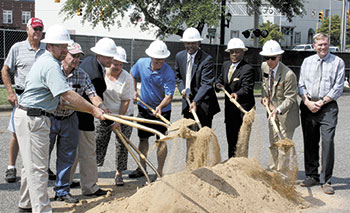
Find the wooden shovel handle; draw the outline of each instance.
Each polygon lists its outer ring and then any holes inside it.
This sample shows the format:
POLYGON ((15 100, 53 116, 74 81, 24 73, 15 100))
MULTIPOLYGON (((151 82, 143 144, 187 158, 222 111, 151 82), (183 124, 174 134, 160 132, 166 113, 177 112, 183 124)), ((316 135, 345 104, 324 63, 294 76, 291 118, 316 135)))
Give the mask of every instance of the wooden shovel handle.
MULTIPOLYGON (((197 114, 194 110, 191 110, 191 114, 192 113, 195 120, 199 128, 203 128, 202 127, 197 114)), ((191 103, 188 97, 186 95, 185 98, 190 108, 191 103)))
MULTIPOLYGON (((164 122, 169 125, 171 125, 171 122, 165 118, 165 117, 158 113, 156 113, 157 118, 158 117, 164 122)), ((142 101, 139 97, 137 97, 137 101, 138 101, 148 108, 152 113, 155 113, 156 111, 148 105, 142 101)))
POLYGON ((232 98, 231 94, 230 94, 223 88, 220 89, 226 94, 229 99, 239 110, 245 114, 248 112, 233 98, 232 98))
POLYGON ((153 120, 142 118, 130 116, 114 114, 109 114, 115 117, 121 118, 121 119, 134 121, 142 123, 146 123, 159 125, 163 126, 167 128, 170 128, 168 127, 170 126, 165 123, 157 120, 153 120))
MULTIPOLYGON (((279 139, 282 140, 283 138, 281 133, 276 123, 275 119, 271 118, 272 119, 269 119, 274 129, 274 130, 278 135, 279 139)), ((265 106, 267 112, 270 117, 271 113, 271 112, 268 105, 266 103, 265 106)))

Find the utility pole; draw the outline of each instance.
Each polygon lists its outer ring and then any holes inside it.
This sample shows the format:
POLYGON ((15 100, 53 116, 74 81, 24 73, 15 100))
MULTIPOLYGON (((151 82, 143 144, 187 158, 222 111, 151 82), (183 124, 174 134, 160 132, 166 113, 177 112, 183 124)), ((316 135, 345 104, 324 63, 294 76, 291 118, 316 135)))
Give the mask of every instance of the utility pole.
POLYGON ((225 14, 226 0, 222 0, 221 3, 221 13, 220 30, 220 44, 223 45, 224 45, 225 41, 225 14))
POLYGON ((345 51, 346 43, 346 21, 347 23, 346 17, 348 6, 348 0, 343 0, 342 3, 342 10, 341 23, 341 27, 340 44, 340 51, 343 52, 345 51))
POLYGON ((332 9, 332 5, 331 1, 333 0, 329 0, 329 42, 331 45, 331 21, 332 9))

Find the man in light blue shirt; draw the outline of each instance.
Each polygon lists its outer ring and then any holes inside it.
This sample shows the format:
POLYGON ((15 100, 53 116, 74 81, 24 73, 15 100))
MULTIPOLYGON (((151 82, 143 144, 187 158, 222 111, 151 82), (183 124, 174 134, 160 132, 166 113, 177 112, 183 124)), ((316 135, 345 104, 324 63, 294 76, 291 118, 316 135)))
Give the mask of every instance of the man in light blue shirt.
MULTIPOLYGON (((170 54, 165 43, 159 40, 156 40, 151 43, 149 47, 145 52, 151 58, 140 58, 137 62, 131 69, 131 74, 134 79, 135 100, 138 96, 136 84, 136 79, 141 79, 141 95, 140 99, 155 110, 155 114, 147 109, 147 107, 138 102, 138 108, 139 112, 138 117, 155 120, 159 120, 157 114, 163 115, 166 119, 170 120, 172 98, 175 90, 175 76, 173 71, 169 65, 164 61, 170 54)), ((146 157, 148 150, 148 138, 154 134, 138 129, 138 135, 140 139, 139 149, 146 157)), ((159 173, 161 176, 167 152, 166 143, 160 143, 157 150, 158 168, 159 173)), ((140 168, 138 168, 128 175, 131 178, 136 178, 144 176, 140 168)), ((167 130, 164 126, 146 124, 146 126, 155 129, 164 134, 167 130)), ((140 159, 142 166, 146 168, 145 160, 140 159)))
POLYGON ((47 43, 47 50, 33 65, 26 79, 24 92, 19 99, 18 106, 14 115, 14 122, 23 164, 20 194, 19 211, 46 212, 52 212, 50 202, 47 191, 48 177, 47 173, 50 141, 49 137, 51 121, 49 117, 55 110, 61 97, 79 110, 89 112, 99 119, 104 119, 102 110, 90 104, 70 88, 61 69, 61 62, 65 57, 67 53, 67 44, 71 42, 68 31, 62 25, 53 25, 47 30, 45 39, 41 42, 47 43))
POLYGON ((344 81, 345 69, 344 61, 339 57, 329 53, 329 38, 327 34, 319 33, 314 36, 314 47, 317 53, 305 59, 301 67, 298 88, 302 101, 300 104, 301 116, 304 144, 304 159, 306 179, 300 185, 304 187, 309 187, 320 184, 325 194, 334 194, 334 190, 331 184, 331 180, 334 164, 334 139, 337 122, 338 112, 338 106, 336 101, 342 94, 344 81), (322 142, 321 165, 322 167, 320 175, 318 172, 319 162, 319 146, 320 138, 322 138, 322 142))

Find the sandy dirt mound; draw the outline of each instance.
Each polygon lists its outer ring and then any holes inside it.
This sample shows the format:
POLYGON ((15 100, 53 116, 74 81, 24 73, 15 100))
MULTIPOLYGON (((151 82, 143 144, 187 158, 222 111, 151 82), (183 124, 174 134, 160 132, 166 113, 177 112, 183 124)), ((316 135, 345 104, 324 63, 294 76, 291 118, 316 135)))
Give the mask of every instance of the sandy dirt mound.
POLYGON ((165 176, 159 181, 153 183, 138 190, 135 194, 128 198, 116 198, 110 197, 104 202, 91 209, 80 209, 81 211, 94 212, 295 212, 299 209, 304 208, 307 204, 295 190, 294 186, 286 185, 283 181, 280 176, 265 171, 256 160, 243 158, 232 158, 226 162, 217 165, 211 168, 208 167, 200 168, 191 172, 187 171, 177 173, 165 176))

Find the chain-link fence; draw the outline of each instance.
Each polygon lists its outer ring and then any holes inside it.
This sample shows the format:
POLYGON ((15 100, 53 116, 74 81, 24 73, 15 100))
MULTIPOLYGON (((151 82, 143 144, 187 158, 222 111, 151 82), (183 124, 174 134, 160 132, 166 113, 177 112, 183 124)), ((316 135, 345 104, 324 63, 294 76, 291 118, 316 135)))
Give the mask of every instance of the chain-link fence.
MULTIPOLYGON (((150 40, 132 39, 112 38, 118 46, 122 46, 126 50, 128 63, 124 65, 125 70, 130 70, 131 66, 141 57, 146 57, 145 51, 152 41, 150 40)), ((0 29, 0 65, 2 66, 11 47, 14 43, 25 40, 27 36, 26 31, 0 29)), ((221 69, 221 67, 224 61, 229 60, 229 54, 225 52, 226 45, 201 44, 202 49, 213 57, 214 61, 214 69, 217 74, 221 69)), ((286 50, 282 59, 283 63, 290 67, 295 72, 298 77, 299 75, 300 67, 304 58, 316 52, 309 51, 296 51, 286 50)), ((262 48, 255 48, 249 47, 248 51, 245 52, 245 60, 253 66, 256 71, 255 77, 256 81, 261 81, 260 66, 262 62, 262 58, 259 54, 262 48)), ((86 54, 84 57, 95 54, 90 50, 101 37, 97 36, 77 35, 71 35, 71 38, 82 46, 83 50, 86 54)), ((174 67, 176 53, 184 49, 184 46, 182 42, 166 42, 168 48, 171 53, 170 57, 165 60, 170 66, 174 67)), ((335 53, 345 61, 346 67, 346 76, 349 76, 350 58, 350 53, 335 53)), ((0 77, 0 84, 4 84, 3 83, 0 77)), ((12 80, 13 76, 11 76, 12 80)))

